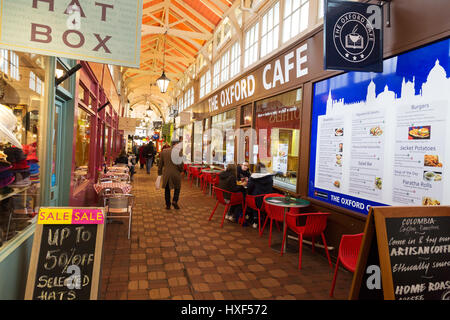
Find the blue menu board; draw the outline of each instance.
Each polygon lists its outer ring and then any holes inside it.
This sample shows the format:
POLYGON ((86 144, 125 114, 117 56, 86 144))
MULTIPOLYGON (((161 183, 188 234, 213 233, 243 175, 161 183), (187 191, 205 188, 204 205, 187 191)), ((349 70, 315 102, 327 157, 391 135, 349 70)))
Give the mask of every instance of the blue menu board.
POLYGON ((398 205, 450 205, 450 199, 450 179, 450 38, 426 46, 385 60, 382 73, 362 72, 350 72, 314 83, 309 182, 309 197, 361 213, 367 214, 371 206, 398 205))

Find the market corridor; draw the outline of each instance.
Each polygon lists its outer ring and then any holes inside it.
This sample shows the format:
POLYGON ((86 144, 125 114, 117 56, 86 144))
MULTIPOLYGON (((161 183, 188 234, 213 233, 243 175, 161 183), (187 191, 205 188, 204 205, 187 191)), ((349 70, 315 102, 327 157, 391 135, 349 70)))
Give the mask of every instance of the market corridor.
MULTIPOLYGON (((227 299, 307 299, 318 300, 329 299, 329 292, 334 270, 329 265, 320 248, 313 254, 309 245, 304 245, 302 271, 297 270, 298 253, 289 253, 282 256, 268 246, 268 227, 260 239, 256 230, 250 227, 242 227, 226 220, 223 229, 219 228, 223 206, 219 206, 212 220, 207 220, 216 201, 210 196, 204 195, 198 187, 191 186, 187 179, 183 179, 179 204, 182 209, 166 211, 164 201, 164 190, 155 190, 155 182, 157 170, 154 166, 150 175, 146 175, 145 170, 137 169, 133 184, 133 194, 137 197, 133 213, 132 232, 131 240, 126 239, 127 225, 107 224, 102 269, 102 282, 101 299, 198 299, 202 300, 227 299)), ((340 269, 334 296, 337 299, 347 299, 351 284, 352 274, 340 269)), ((273 242, 281 234, 274 228, 273 242)))

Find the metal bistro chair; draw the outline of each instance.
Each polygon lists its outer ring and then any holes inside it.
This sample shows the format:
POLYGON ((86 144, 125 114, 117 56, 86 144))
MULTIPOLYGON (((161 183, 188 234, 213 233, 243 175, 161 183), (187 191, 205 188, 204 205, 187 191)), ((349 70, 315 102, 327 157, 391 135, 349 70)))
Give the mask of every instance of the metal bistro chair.
POLYGON ((105 197, 105 205, 106 215, 107 219, 128 219, 128 231, 127 236, 130 240, 131 232, 132 214, 132 210, 134 203, 134 196, 130 194, 118 194, 118 193, 111 196, 105 197))

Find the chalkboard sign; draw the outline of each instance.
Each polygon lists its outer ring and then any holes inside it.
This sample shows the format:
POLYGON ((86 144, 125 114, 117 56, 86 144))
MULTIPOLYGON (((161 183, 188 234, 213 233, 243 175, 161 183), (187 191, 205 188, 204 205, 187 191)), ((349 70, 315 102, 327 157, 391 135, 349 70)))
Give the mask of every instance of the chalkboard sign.
POLYGON ((350 295, 350 299, 365 299, 376 298, 381 289, 384 299, 393 300, 450 300, 450 207, 446 206, 428 207, 374 207, 370 211, 359 257, 357 269, 354 276, 350 295), (379 259, 379 267, 382 283, 382 288, 368 288, 368 284, 364 280, 368 273, 368 267, 374 264, 368 258, 370 254, 375 252, 379 259), (370 241, 377 241, 377 247, 370 246, 370 241))
POLYGON ((100 282, 100 274, 104 233, 104 216, 102 208, 41 208, 34 238, 25 299, 42 300, 88 300, 97 299, 100 282))

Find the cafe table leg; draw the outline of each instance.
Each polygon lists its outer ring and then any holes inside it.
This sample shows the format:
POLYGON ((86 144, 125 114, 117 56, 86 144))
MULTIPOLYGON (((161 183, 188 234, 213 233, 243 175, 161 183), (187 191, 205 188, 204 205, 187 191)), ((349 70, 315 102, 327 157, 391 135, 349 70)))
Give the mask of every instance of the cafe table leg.
MULTIPOLYGON (((285 234, 287 226, 286 221, 286 213, 287 209, 285 206, 284 210, 283 223, 283 235, 285 234)), ((287 243, 287 236, 282 249, 283 254, 286 253, 287 243)))

